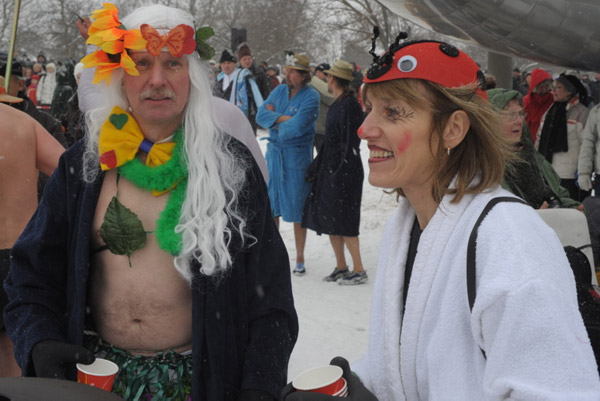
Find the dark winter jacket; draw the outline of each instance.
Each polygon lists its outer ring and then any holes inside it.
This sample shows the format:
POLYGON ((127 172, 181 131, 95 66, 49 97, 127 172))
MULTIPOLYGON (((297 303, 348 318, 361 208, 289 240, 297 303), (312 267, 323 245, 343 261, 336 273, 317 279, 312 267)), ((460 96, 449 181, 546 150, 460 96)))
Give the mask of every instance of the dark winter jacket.
POLYGON ((50 109, 50 114, 57 119, 63 121, 63 115, 68 114, 68 102, 75 92, 77 90, 72 87, 72 79, 69 77, 72 75, 66 67, 61 67, 56 74, 56 85, 50 109))
MULTIPOLYGON (((197 265, 191 287, 193 324, 193 401, 218 401, 255 400, 259 394, 275 399, 286 382, 288 360, 297 336, 298 324, 292 297, 288 255, 272 218, 265 184, 259 169, 246 148, 233 139, 229 146, 233 153, 242 156, 250 167, 246 172, 246 186, 242 191, 241 208, 247 212, 247 222, 250 234, 256 238, 256 243, 239 250, 239 240, 234 239, 230 244, 233 265, 226 275, 217 279, 200 275, 197 265)), ((92 184, 86 184, 75 171, 81 171, 83 145, 81 141, 64 153, 34 216, 13 248, 11 270, 4 286, 11 300, 4 312, 7 332, 14 343, 16 358, 25 376, 35 376, 30 353, 39 341, 50 339, 73 344, 82 344, 86 319, 87 283, 90 272, 90 246, 91 226, 103 180, 103 174, 92 184)))
POLYGON ((359 235, 360 217, 360 208, 364 175, 360 152, 360 139, 356 133, 363 121, 363 112, 357 100, 351 96, 345 96, 338 99, 331 105, 327 114, 325 140, 323 145, 315 161, 315 175, 310 192, 306 200, 302 218, 302 226, 323 234, 353 237, 359 235))
POLYGON ((38 110, 34 103, 23 92, 19 92, 18 97, 24 99, 23 102, 13 104, 13 106, 29 115, 39 123, 56 139, 66 148, 67 146, 67 141, 62 131, 62 127, 60 122, 44 111, 38 110))
POLYGON ((253 63, 248 69, 252 74, 262 95, 263 99, 267 99, 267 98, 271 91, 271 85, 269 77, 266 72, 261 66, 257 66, 253 63))

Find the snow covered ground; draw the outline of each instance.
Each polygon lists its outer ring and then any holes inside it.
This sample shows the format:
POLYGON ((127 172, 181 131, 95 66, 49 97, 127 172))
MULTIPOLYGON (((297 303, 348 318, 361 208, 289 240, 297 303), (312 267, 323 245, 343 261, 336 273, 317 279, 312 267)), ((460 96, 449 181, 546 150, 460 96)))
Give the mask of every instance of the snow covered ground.
MULTIPOLYGON (((307 274, 301 277, 292 276, 293 289, 300 327, 299 336, 289 364, 289 379, 293 379, 298 373, 318 365, 327 364, 335 356, 343 356, 352 363, 361 357, 366 349, 369 323, 371 294, 375 277, 379 245, 386 222, 396 206, 395 195, 384 194, 382 189, 371 186, 368 182, 368 148, 361 142, 361 154, 365 171, 361 211, 360 242, 361 254, 365 268, 369 276, 369 283, 356 286, 341 286, 336 283, 323 282, 323 277, 329 274, 335 266, 335 258, 327 235, 318 236, 311 230, 308 234, 305 255, 307 274)), ((282 221, 280 227, 281 232, 290 256, 290 266, 295 266, 295 249, 293 231, 293 225, 282 221)), ((260 145, 264 152, 266 148, 266 141, 260 140, 260 145)), ((258 136, 266 136, 267 132, 259 129, 258 136)), ((346 252, 347 262, 351 263, 350 255, 346 252)))

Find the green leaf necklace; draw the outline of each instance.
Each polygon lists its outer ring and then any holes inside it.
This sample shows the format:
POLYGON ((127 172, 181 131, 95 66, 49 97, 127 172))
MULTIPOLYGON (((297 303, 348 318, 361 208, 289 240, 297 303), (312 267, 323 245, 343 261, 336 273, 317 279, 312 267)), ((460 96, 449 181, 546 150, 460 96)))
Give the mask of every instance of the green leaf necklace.
MULTIPOLYGON (((170 159, 163 165, 151 167, 146 165, 136 158, 119 167, 117 174, 121 175, 138 187, 146 190, 163 192, 171 190, 171 193, 166 205, 157 221, 156 235, 159 248, 175 256, 181 251, 181 234, 175 232, 175 227, 179 222, 181 210, 187 187, 187 168, 182 156, 182 131, 178 129, 173 139, 176 144, 170 159)), ((103 223, 101 227, 100 234, 107 247, 113 254, 130 256, 136 250, 143 248, 146 243, 146 232, 136 214, 126 207, 114 196, 107 209, 103 223)))

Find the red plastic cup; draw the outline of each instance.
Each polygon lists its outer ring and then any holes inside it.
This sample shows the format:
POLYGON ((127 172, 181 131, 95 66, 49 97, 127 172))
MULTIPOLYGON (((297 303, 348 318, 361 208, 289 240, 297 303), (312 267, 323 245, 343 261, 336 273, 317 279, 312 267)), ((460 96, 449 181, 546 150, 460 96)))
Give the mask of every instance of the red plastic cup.
POLYGON ((105 359, 97 358, 91 365, 77 364, 76 365, 78 372, 78 382, 100 388, 107 391, 111 391, 117 373, 119 369, 118 365, 105 359))
POLYGON ((292 386, 299 391, 308 391, 331 395, 341 394, 346 386, 346 381, 342 378, 343 371, 340 367, 333 365, 325 365, 323 366, 319 366, 300 373, 292 382, 292 386))
POLYGON ((332 394, 333 396, 342 397, 346 397, 348 394, 347 382, 346 381, 344 378, 342 378, 343 384, 341 388, 336 393, 332 394))

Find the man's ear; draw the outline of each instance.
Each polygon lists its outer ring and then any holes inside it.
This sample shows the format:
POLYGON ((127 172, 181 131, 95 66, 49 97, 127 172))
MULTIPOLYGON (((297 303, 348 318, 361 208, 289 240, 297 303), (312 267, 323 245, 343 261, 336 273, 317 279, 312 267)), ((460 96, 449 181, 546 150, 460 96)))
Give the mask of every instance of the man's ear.
POLYGON ((443 134, 444 149, 453 149, 459 145, 464 139, 470 127, 470 120, 468 114, 463 110, 454 111, 446 123, 443 134))

